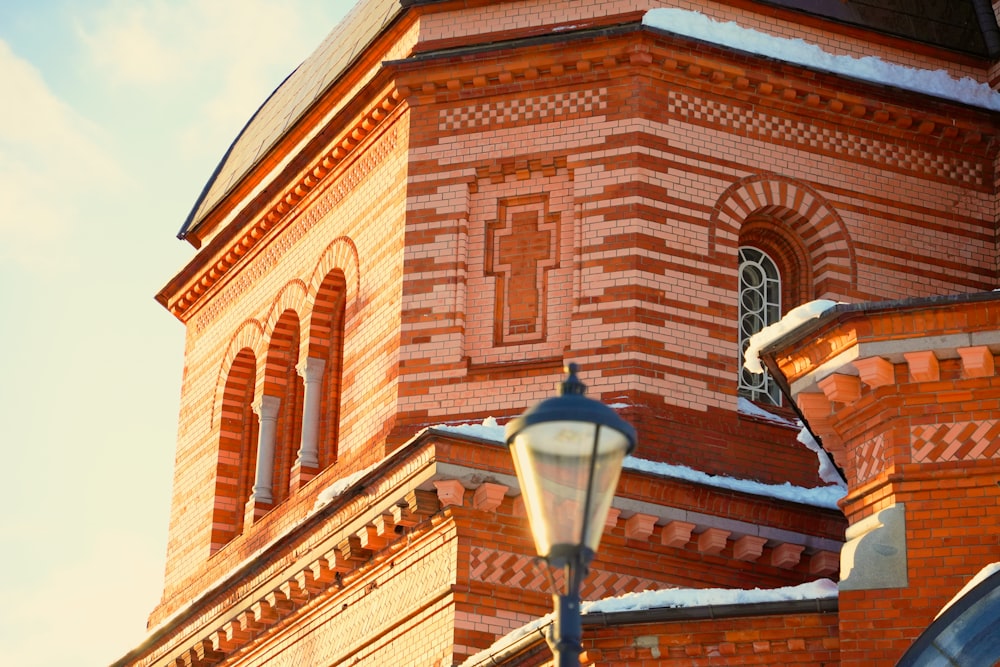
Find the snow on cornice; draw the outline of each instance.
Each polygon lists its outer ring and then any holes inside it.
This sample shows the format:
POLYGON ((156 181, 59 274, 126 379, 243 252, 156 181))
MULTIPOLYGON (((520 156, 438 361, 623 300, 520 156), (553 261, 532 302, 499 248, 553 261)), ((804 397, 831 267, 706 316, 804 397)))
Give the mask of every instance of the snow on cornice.
MULTIPOLYGON (((713 475, 684 466, 654 461, 628 456, 623 463, 624 469, 655 475, 660 477, 687 481, 713 487, 735 491, 829 509, 838 509, 837 502, 845 495, 845 489, 839 485, 811 488, 799 487, 786 482, 782 484, 769 484, 721 475, 713 475)), ((479 424, 441 425, 433 426, 430 430, 501 443, 505 443, 504 427, 497 424, 496 418, 489 417, 479 424)))
POLYGON ((698 12, 674 8, 651 9, 644 15, 643 25, 723 46, 870 82, 908 90, 991 110, 1000 110, 1000 95, 985 84, 968 77, 957 79, 944 70, 928 70, 893 64, 874 56, 858 58, 828 53, 819 46, 798 38, 786 38, 743 27, 734 22, 722 22, 714 20, 698 12))
POLYGON ((838 596, 838 585, 829 579, 821 579, 809 583, 772 589, 730 589, 716 588, 698 589, 678 588, 629 593, 616 597, 582 603, 581 608, 583 614, 603 612, 608 613, 627 611, 646 610, 656 608, 673 608, 749 604, 834 598, 838 596))
POLYGON ((822 481, 840 486, 846 495, 846 483, 827 452, 821 447, 812 434, 807 428, 802 427, 799 432, 796 440, 815 453, 819 463, 818 473, 822 481))
POLYGON ((818 317, 837 304, 833 301, 820 299, 809 302, 792 309, 776 323, 765 328, 750 337, 747 348, 744 353, 744 369, 754 373, 763 373, 763 368, 760 363, 759 354, 760 350, 807 322, 818 317))
POLYGON ((625 460, 623 468, 653 474, 661 477, 684 480, 708 486, 829 509, 838 509, 837 503, 845 494, 845 489, 839 485, 811 488, 800 487, 786 482, 782 484, 771 484, 720 475, 713 475, 684 466, 652 461, 629 456, 625 460))
POLYGON ((802 424, 799 420, 767 410, 765 406, 753 402, 742 396, 737 399, 737 410, 742 415, 780 425, 801 428, 802 424))

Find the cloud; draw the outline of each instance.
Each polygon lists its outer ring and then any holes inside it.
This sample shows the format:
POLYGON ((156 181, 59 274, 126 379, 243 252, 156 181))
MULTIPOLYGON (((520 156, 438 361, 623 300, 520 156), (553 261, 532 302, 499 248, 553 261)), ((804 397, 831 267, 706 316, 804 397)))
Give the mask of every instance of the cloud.
POLYGON ((183 14, 160 2, 152 3, 117 3, 105 8, 94 17, 96 24, 92 29, 78 24, 78 34, 92 59, 94 66, 114 83, 132 85, 161 85, 172 82, 184 74, 183 50, 179 52, 171 36, 184 37, 183 14))
POLYGON ((105 140, 100 129, 78 114, 51 91, 36 68, 15 54, 7 42, 0 40, 0 81, 5 91, 5 101, 0 106, 0 202, 4 203, 0 216, 0 233, 4 238, 4 244, 0 245, 0 259, 38 268, 51 268, 55 247, 81 219, 80 211, 71 201, 120 185, 124 178, 120 169, 102 145, 105 140))
POLYGON ((338 0, 326 3, 265 0, 155 0, 139 3, 116 0, 79 22, 77 28, 93 72, 115 86, 127 86, 144 95, 167 95, 184 98, 187 107, 177 112, 190 115, 191 121, 179 131, 178 139, 185 154, 196 154, 208 147, 216 160, 250 116, 294 67, 308 56, 334 24, 331 17, 347 11, 354 0, 338 0))

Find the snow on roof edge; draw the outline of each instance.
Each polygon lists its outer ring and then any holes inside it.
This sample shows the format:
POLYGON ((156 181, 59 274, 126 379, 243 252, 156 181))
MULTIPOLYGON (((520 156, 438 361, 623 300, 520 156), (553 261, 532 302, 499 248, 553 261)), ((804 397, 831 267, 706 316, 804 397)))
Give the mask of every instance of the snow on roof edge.
POLYGON ((760 351, 780 338, 790 333, 804 323, 820 317, 827 311, 836 306, 837 302, 823 299, 819 299, 802 304, 792 309, 777 322, 752 335, 744 352, 744 368, 753 373, 760 373, 765 372, 760 362, 759 355, 760 351))
POLYGON ((643 18, 643 24, 653 28, 784 61, 891 87, 908 90, 994 111, 1000 110, 1000 95, 985 84, 968 77, 957 79, 944 70, 927 70, 890 63, 874 56, 858 57, 831 54, 821 48, 800 38, 785 38, 743 27, 734 22, 719 22, 698 12, 676 8, 657 8, 647 11, 643 18))
MULTIPOLYGON (((838 484, 811 488, 795 486, 788 482, 781 484, 770 484, 721 475, 714 475, 693 469, 687 466, 647 460, 627 455, 623 465, 624 469, 648 473, 666 478, 678 479, 704 485, 828 509, 838 509, 837 502, 846 494, 846 489, 838 484)), ((499 425, 494 417, 488 417, 480 424, 437 425, 428 428, 432 430, 501 443, 505 442, 504 427, 499 425)))

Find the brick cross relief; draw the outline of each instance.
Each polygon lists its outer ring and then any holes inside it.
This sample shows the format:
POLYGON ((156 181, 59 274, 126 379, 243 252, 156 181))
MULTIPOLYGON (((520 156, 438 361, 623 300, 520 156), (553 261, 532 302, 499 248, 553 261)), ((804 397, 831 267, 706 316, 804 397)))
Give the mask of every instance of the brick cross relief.
POLYGON ((486 274, 496 277, 496 312, 494 332, 494 345, 513 344, 542 341, 545 337, 545 306, 547 295, 547 272, 557 266, 555 244, 557 223, 546 211, 547 198, 529 197, 503 201, 499 207, 499 219, 489 224, 487 233, 486 274))

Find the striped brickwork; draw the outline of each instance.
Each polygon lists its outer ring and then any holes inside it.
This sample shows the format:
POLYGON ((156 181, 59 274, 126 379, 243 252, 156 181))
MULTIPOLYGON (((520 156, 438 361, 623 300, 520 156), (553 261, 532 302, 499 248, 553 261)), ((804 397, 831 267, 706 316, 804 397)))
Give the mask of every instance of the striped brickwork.
POLYGON ((845 467, 850 490, 842 505, 852 525, 889 507, 905 508, 905 542, 890 547, 905 552, 906 584, 867 590, 844 590, 840 596, 842 665, 892 664, 972 575, 996 559, 994 536, 1000 525, 995 509, 1000 496, 995 477, 1000 467, 995 436, 1000 415, 1000 377, 995 373, 994 352, 1000 339, 1000 307, 991 293, 964 302, 914 303, 908 307, 877 309, 832 321, 808 341, 789 346, 779 358, 807 418, 845 467), (894 628, 894 639, 883 644, 871 642, 872 627, 894 628))
MULTIPOLYGON (((303 122, 240 183, 190 238, 201 251, 158 297, 188 327, 164 598, 150 619, 167 634, 135 664, 452 664, 541 613, 550 602, 530 563, 530 549, 505 450, 442 444, 434 455, 467 473, 416 475, 432 462, 409 451, 397 463, 415 476, 356 489, 363 500, 304 535, 322 489, 381 460, 428 424, 511 416, 550 394, 565 361, 580 363, 590 394, 612 405, 639 429, 639 456, 763 482, 818 486, 815 455, 796 442, 792 406, 778 407, 770 420, 737 411, 737 248, 744 242, 768 248, 784 271, 783 309, 817 297, 855 302, 987 290, 995 286, 995 122, 985 111, 734 52, 639 26, 647 2, 529 2, 435 3, 413 8, 366 50, 303 122), (322 361, 318 468, 302 470, 294 462, 305 397, 304 367, 322 361), (271 502, 253 502, 256 447, 266 397, 277 401, 274 490, 271 502)), ((844 518, 834 512, 638 475, 625 477, 587 595, 676 586, 777 586, 835 574, 844 518)), ((869 397, 887 389, 858 390, 858 420, 834 424, 832 404, 852 393, 849 381, 816 394, 805 414, 853 481, 866 488, 883 480, 902 456, 952 470, 972 461, 992 463, 991 430, 980 432, 981 406, 949 419, 923 416, 904 427, 886 425, 869 397)), ((746 2, 679 3, 714 17, 820 43, 831 53, 865 55, 985 81, 989 72, 936 51, 790 21, 787 11, 748 11, 746 2)), ((788 664, 815 664, 837 653, 838 639, 827 617, 796 635, 788 618, 730 637, 713 625, 687 656, 726 655, 732 664, 781 664, 772 654, 791 654, 788 664)), ((921 364, 911 389, 961 404, 994 385, 982 352, 962 362, 943 358, 935 381, 927 359, 886 361, 892 379, 921 364), (973 371, 975 388, 940 391, 973 371)), ((591 647, 606 662, 654 658, 651 646, 613 647, 606 643, 591 647)), ((848 622, 889 601, 854 592, 848 622)), ((968 568, 949 571, 919 607, 923 614, 968 568)), ((957 474, 941 474, 941 495, 964 487, 957 474)), ((865 516, 873 505, 851 499, 847 515, 865 516)), ((661 655, 680 655, 680 639, 656 646, 661 655)), ((934 558, 926 537, 913 562, 934 558)), ((848 628, 845 643, 859 653, 858 633, 848 628)), ((956 527, 974 520, 956 507, 956 527)))

